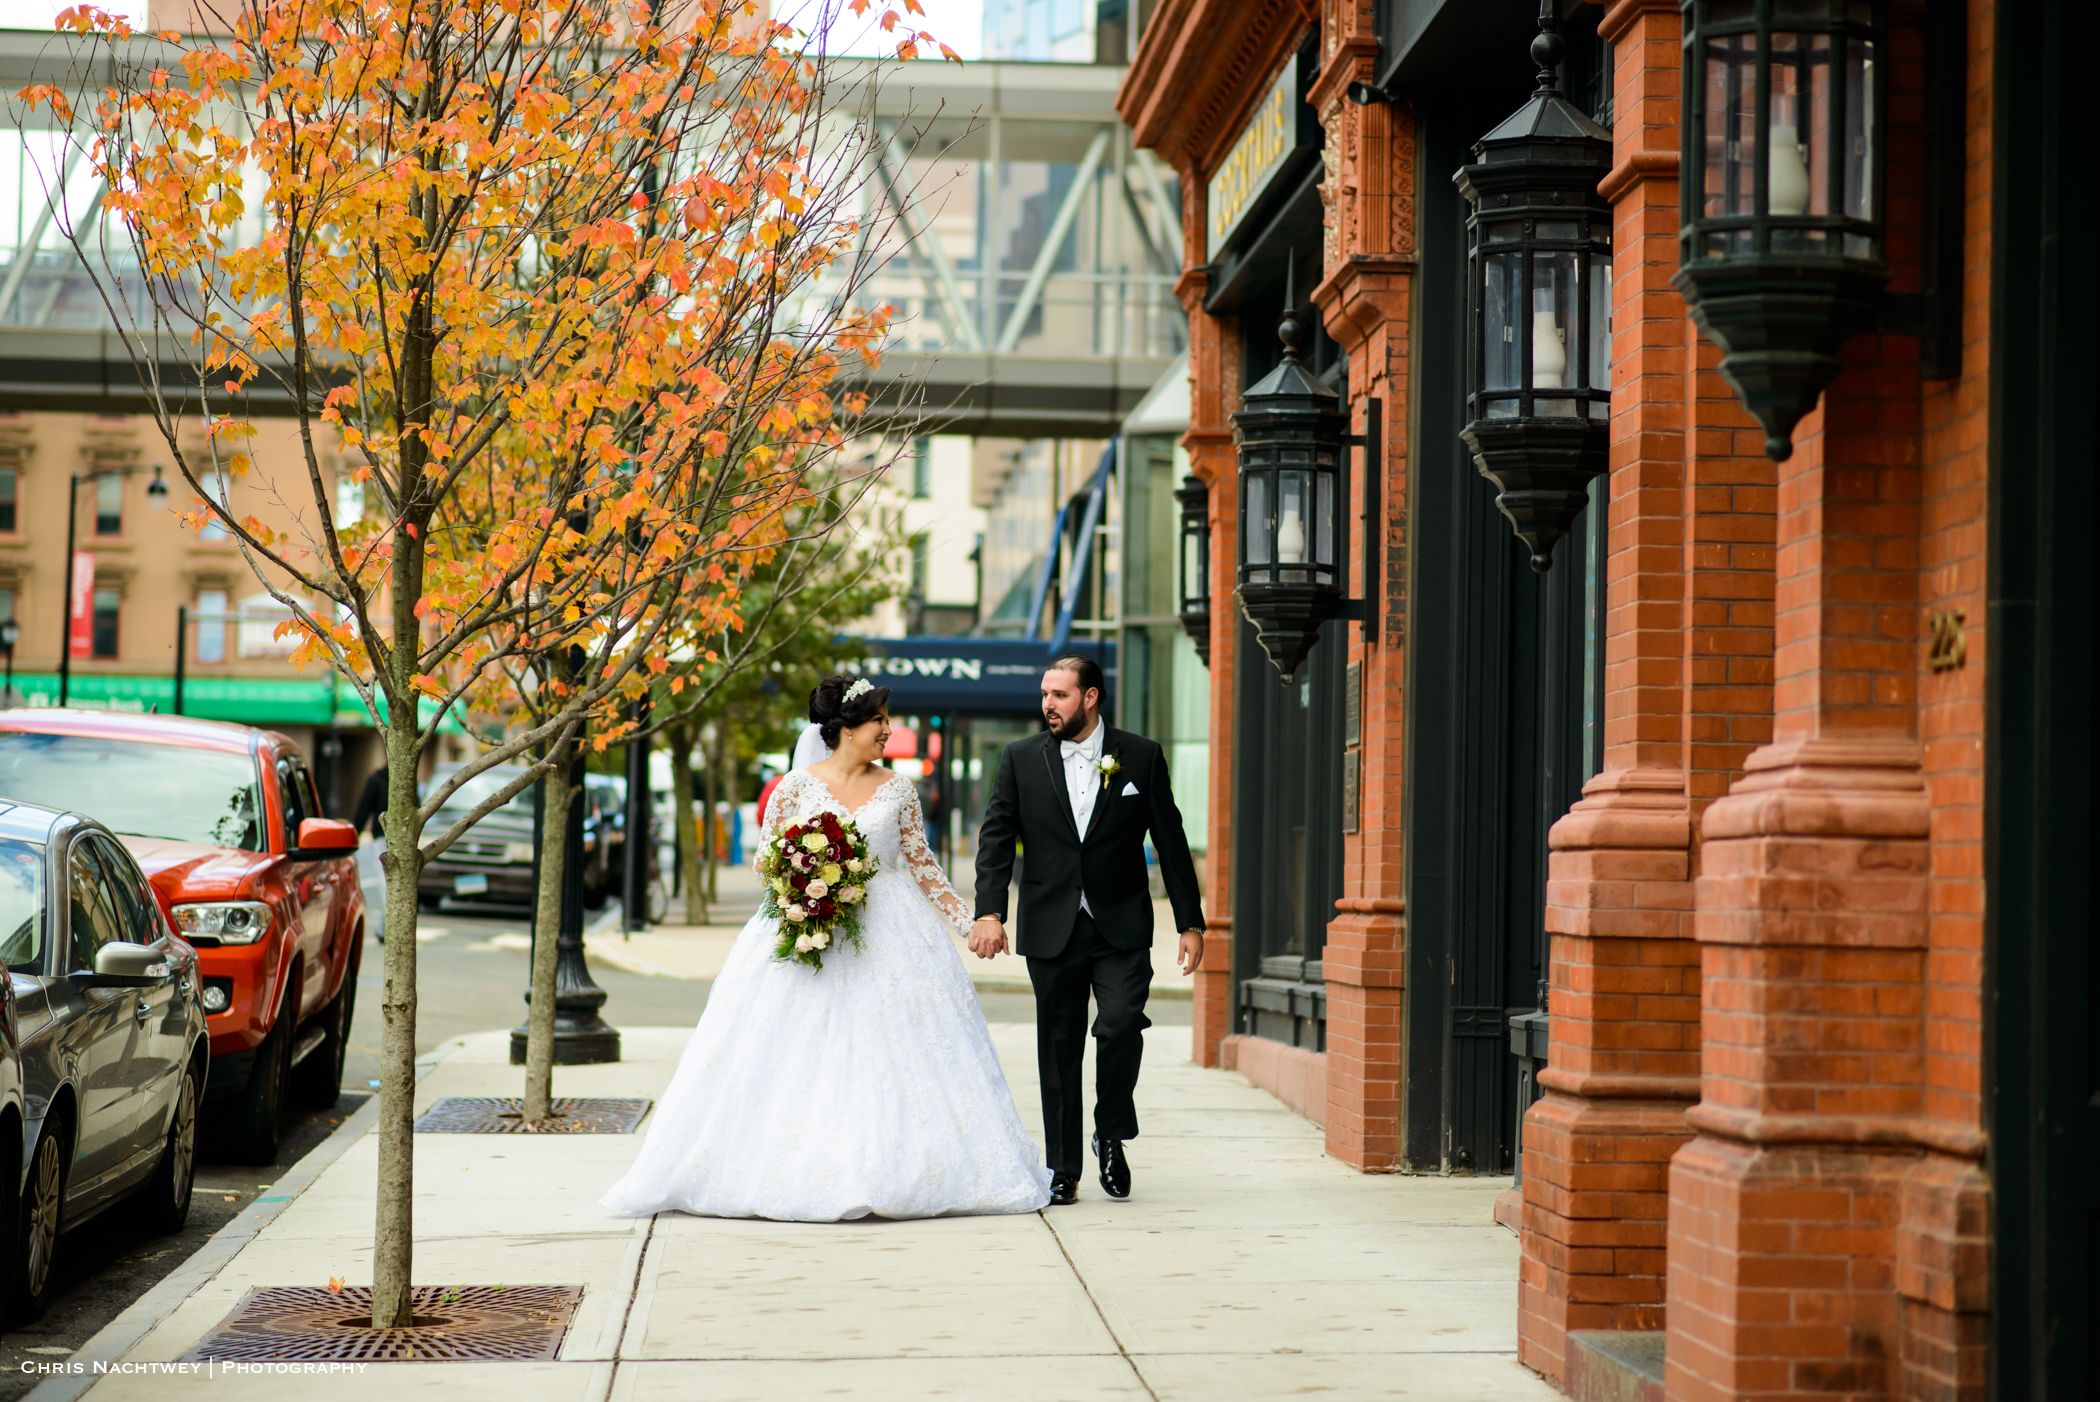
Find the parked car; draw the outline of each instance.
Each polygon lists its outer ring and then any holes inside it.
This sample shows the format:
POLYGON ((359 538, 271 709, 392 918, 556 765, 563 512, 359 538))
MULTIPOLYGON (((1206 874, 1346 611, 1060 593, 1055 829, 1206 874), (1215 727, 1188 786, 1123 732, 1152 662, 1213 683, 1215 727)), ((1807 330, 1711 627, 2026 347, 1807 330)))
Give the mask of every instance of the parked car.
MULTIPOLYGON (((535 899, 533 872, 534 794, 529 787, 483 817, 458 840, 423 867, 418 886, 419 903, 432 910, 448 897, 462 902, 531 905, 535 899)), ((496 766, 466 781, 425 826, 426 840, 436 836, 524 773, 521 766, 496 766)), ((426 795, 461 769, 460 765, 439 765, 421 791, 426 795)))
POLYGON ((166 902, 175 929, 196 949, 211 1041, 205 1133, 212 1148, 242 1162, 274 1161, 287 1103, 326 1107, 338 1098, 355 1000, 366 910, 354 860, 358 839, 350 824, 323 818, 306 761, 289 737, 249 727, 183 718, 94 711, 16 709, 0 713, 0 799, 85 810, 120 836, 166 902))
MULTIPOLYGON (((424 867, 417 890, 424 909, 435 909, 446 899, 468 904, 532 905, 536 900, 534 881, 534 790, 529 787, 476 822, 459 840, 424 867)), ((624 785, 612 776, 588 775, 582 797, 584 825, 583 885, 587 905, 601 907, 618 885, 621 846, 617 824, 624 785)), ((495 766, 467 781, 432 818, 425 833, 435 836, 523 773, 523 766, 495 766)), ((422 791, 426 795, 463 766, 451 764, 437 766, 422 791)))
POLYGON ((0 970, 0 1329, 6 1328, 14 1318, 20 1241, 20 1197, 26 1112, 22 1093, 19 1025, 11 975, 0 970))
POLYGON ((141 867, 107 827, 76 814, 21 803, 0 806, 0 954, 6 962, 24 1114, 8 1155, 23 1167, 8 1180, 15 1187, 7 1291, 17 1318, 39 1315, 50 1299, 61 1233, 120 1205, 149 1231, 178 1232, 187 1220, 209 1043, 196 950, 177 934, 141 867))

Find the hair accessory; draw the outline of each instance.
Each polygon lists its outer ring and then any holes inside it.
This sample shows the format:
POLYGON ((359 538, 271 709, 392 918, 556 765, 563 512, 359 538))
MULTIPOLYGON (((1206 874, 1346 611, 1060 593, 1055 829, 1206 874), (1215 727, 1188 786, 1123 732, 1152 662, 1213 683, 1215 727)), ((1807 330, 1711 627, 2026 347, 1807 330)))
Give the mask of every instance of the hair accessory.
POLYGON ((861 678, 854 681, 845 691, 843 699, 843 704, 849 704, 860 696, 874 690, 873 684, 865 678, 861 678))

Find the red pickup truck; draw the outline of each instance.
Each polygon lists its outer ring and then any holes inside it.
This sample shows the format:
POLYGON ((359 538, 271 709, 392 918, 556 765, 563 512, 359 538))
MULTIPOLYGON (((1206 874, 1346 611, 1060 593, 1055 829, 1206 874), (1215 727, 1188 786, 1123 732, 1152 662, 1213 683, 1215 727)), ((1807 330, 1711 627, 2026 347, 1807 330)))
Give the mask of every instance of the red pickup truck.
POLYGON ((354 1007, 365 915, 352 825, 323 818, 304 756, 287 736, 244 726, 157 715, 56 709, 0 710, 0 797, 87 813, 119 835, 144 870, 175 926, 197 950, 211 1049, 203 1140, 236 1160, 259 1164, 275 1160, 285 1104, 330 1105, 338 1096, 354 1007))

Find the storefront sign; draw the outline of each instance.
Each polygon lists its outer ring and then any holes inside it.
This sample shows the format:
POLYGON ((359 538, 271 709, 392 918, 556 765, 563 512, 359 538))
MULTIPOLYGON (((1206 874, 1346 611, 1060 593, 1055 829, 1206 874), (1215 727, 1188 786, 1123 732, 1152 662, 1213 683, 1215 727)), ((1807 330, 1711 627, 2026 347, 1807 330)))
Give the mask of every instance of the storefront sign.
MULTIPOLYGON (((1051 655, 1045 642, 1014 639, 918 636, 903 638, 840 638, 835 666, 846 675, 863 675, 892 691, 889 707, 892 716, 949 714, 1032 717, 1041 714, 1040 680, 1051 655)), ((1075 644, 1071 650, 1093 653, 1113 683, 1115 648, 1114 642, 1075 644)))
POLYGON ((1215 259, 1253 205, 1271 185, 1299 143, 1300 115, 1303 104, 1297 76, 1298 64, 1288 62, 1208 186, 1208 256, 1215 259))

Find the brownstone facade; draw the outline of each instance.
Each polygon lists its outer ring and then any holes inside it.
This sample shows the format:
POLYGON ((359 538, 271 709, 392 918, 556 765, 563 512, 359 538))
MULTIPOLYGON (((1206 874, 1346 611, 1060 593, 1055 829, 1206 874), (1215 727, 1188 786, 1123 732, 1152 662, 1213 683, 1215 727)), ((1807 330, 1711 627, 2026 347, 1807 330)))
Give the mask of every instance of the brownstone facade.
MULTIPOLYGON (((2007 0, 1893 0, 1880 70, 1888 87, 1886 234, 1890 307, 1948 305, 1959 346, 1938 345, 1898 315, 1844 345, 1842 370, 1778 463, 1678 291, 1685 8, 1677 0, 1560 6, 1597 34, 1614 163, 1600 190, 1613 209, 1611 449, 1598 584, 1599 742, 1579 799, 1552 823, 1541 907, 1550 945, 1550 1049, 1522 1129, 1521 1233, 1520 1356, 1565 1386, 1574 1334, 1592 1330, 1661 1332, 1669 1398, 1981 1398, 1986 1392, 1993 1213, 1987 1053, 1992 627, 1993 377, 2009 325, 1992 295, 2006 194, 1993 180, 2007 0)), ((1385 407, 1377 626, 1347 629, 1348 660, 1361 668, 1360 799, 1326 942, 1325 1126, 1330 1154, 1365 1172, 1424 1165, 1409 1137, 1414 1009, 1409 892, 1422 890, 1405 763, 1456 763, 1409 749, 1411 627, 1450 584, 1410 567, 1410 478, 1444 462, 1422 437, 1428 367, 1462 348, 1422 339, 1438 278, 1418 215, 1450 167, 1423 168, 1426 137, 1458 100, 1432 82, 1411 85, 1396 44, 1437 39, 1438 6, 1163 1, 1146 21, 1120 106, 1138 135, 1182 176, 1195 413, 1187 447, 1211 494, 1214 597, 1209 911, 1230 941, 1233 864, 1265 859, 1234 848, 1233 735, 1246 656, 1232 599, 1237 508, 1230 418, 1242 387, 1241 326, 1205 308, 1222 253, 1208 244, 1207 189, 1272 80, 1310 41, 1318 72, 1303 94, 1322 126, 1320 281, 1302 289, 1343 357, 1352 416, 1373 396, 1385 407), (1351 102, 1350 83, 1387 85, 1351 102)), ((1197 984, 1195 1058, 1280 1078, 1308 1063, 1229 1054, 1243 1027, 1230 960, 1214 959, 1197 984)), ((1470 64, 1524 65, 1525 33, 1465 48, 1470 64)), ((2090 757, 2091 693, 2068 732, 2072 765, 2090 757)), ((2037 26, 2072 12, 2035 4, 2037 26)))

